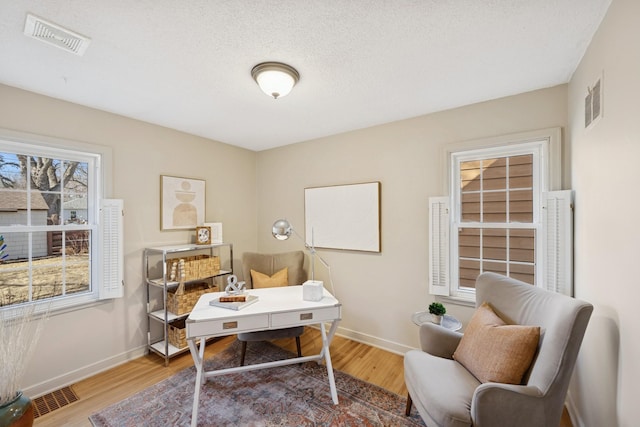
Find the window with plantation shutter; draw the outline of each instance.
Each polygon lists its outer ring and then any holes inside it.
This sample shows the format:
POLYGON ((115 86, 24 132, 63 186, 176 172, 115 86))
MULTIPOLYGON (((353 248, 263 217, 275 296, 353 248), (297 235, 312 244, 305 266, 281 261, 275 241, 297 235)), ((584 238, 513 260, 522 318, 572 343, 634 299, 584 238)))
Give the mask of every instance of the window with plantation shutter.
POLYGON ((448 156, 451 194, 447 197, 430 199, 430 292, 435 295, 446 295, 471 301, 475 299, 475 280, 480 273, 489 271, 512 277, 530 284, 570 294, 571 285, 572 249, 570 193, 548 191, 558 186, 559 171, 550 171, 552 166, 559 167, 559 160, 550 161, 551 155, 559 156, 559 132, 551 132, 548 137, 515 137, 511 140, 504 140, 504 144, 486 143, 487 147, 476 147, 450 151, 448 156))
POLYGON ((111 148, 86 143, 26 134, 0 129, 0 241, 0 309, 24 304, 45 305, 54 311, 94 303, 100 299, 121 297, 123 293, 122 201, 105 199, 111 170, 111 148))

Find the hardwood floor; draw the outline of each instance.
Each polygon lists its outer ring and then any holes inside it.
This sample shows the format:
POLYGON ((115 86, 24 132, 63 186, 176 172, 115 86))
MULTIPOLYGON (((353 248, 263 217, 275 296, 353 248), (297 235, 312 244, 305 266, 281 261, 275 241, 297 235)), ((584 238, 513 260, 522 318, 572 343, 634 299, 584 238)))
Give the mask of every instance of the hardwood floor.
MULTIPOLYGON (((34 427, 52 427, 67 426, 90 427, 89 416, 100 409, 122 400, 139 391, 173 375, 181 370, 194 364, 188 352, 172 359, 168 367, 164 367, 164 360, 154 354, 150 354, 79 382, 71 386, 80 400, 35 419, 34 427)), ((402 356, 344 338, 336 336, 331 345, 332 360, 334 368, 403 396, 407 394, 403 376, 403 360, 402 356)), ((303 354, 313 354, 320 352, 321 342, 318 329, 307 328, 301 338, 303 354)), ((204 354, 207 358, 223 350, 235 340, 235 335, 209 343, 204 354)), ((295 339, 285 339, 274 342, 282 347, 295 352, 295 339)), ((567 414, 559 427, 571 427, 571 422, 567 414)))

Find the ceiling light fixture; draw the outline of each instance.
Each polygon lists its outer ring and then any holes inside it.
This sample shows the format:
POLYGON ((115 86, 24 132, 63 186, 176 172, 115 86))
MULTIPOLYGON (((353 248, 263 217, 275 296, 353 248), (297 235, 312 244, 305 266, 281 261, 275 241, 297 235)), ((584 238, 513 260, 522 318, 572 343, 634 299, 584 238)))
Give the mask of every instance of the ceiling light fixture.
POLYGON ((300 75, 296 69, 286 64, 277 62, 265 62, 257 65, 252 69, 251 74, 253 78, 264 93, 276 99, 286 96, 300 79, 300 75))

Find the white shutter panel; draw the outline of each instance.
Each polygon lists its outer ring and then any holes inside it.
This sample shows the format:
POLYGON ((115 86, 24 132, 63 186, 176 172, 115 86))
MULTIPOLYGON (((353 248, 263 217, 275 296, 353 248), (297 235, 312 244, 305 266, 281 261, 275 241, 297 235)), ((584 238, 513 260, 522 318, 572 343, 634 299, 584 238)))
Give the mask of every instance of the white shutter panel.
POLYGON ((433 197, 429 199, 429 248, 430 252, 429 267, 429 292, 433 295, 449 295, 449 197, 433 197))
POLYGON ((548 290, 564 294, 573 297, 573 190, 568 190, 543 193, 543 285, 548 290))
POLYGON ((115 199, 103 199, 100 211, 100 241, 101 245, 100 266, 100 272, 99 277, 101 281, 99 291, 99 299, 119 298, 123 296, 124 285, 123 278, 123 200, 115 199))

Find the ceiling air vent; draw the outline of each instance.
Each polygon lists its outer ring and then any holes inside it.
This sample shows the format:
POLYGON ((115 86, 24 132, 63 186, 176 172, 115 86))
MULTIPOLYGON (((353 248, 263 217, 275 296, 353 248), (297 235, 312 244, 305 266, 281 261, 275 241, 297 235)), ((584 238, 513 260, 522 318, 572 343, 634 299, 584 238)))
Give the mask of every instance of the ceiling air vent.
POLYGON ((71 53, 82 56, 90 43, 90 39, 84 36, 30 14, 27 14, 24 31, 25 35, 57 47, 71 53))

